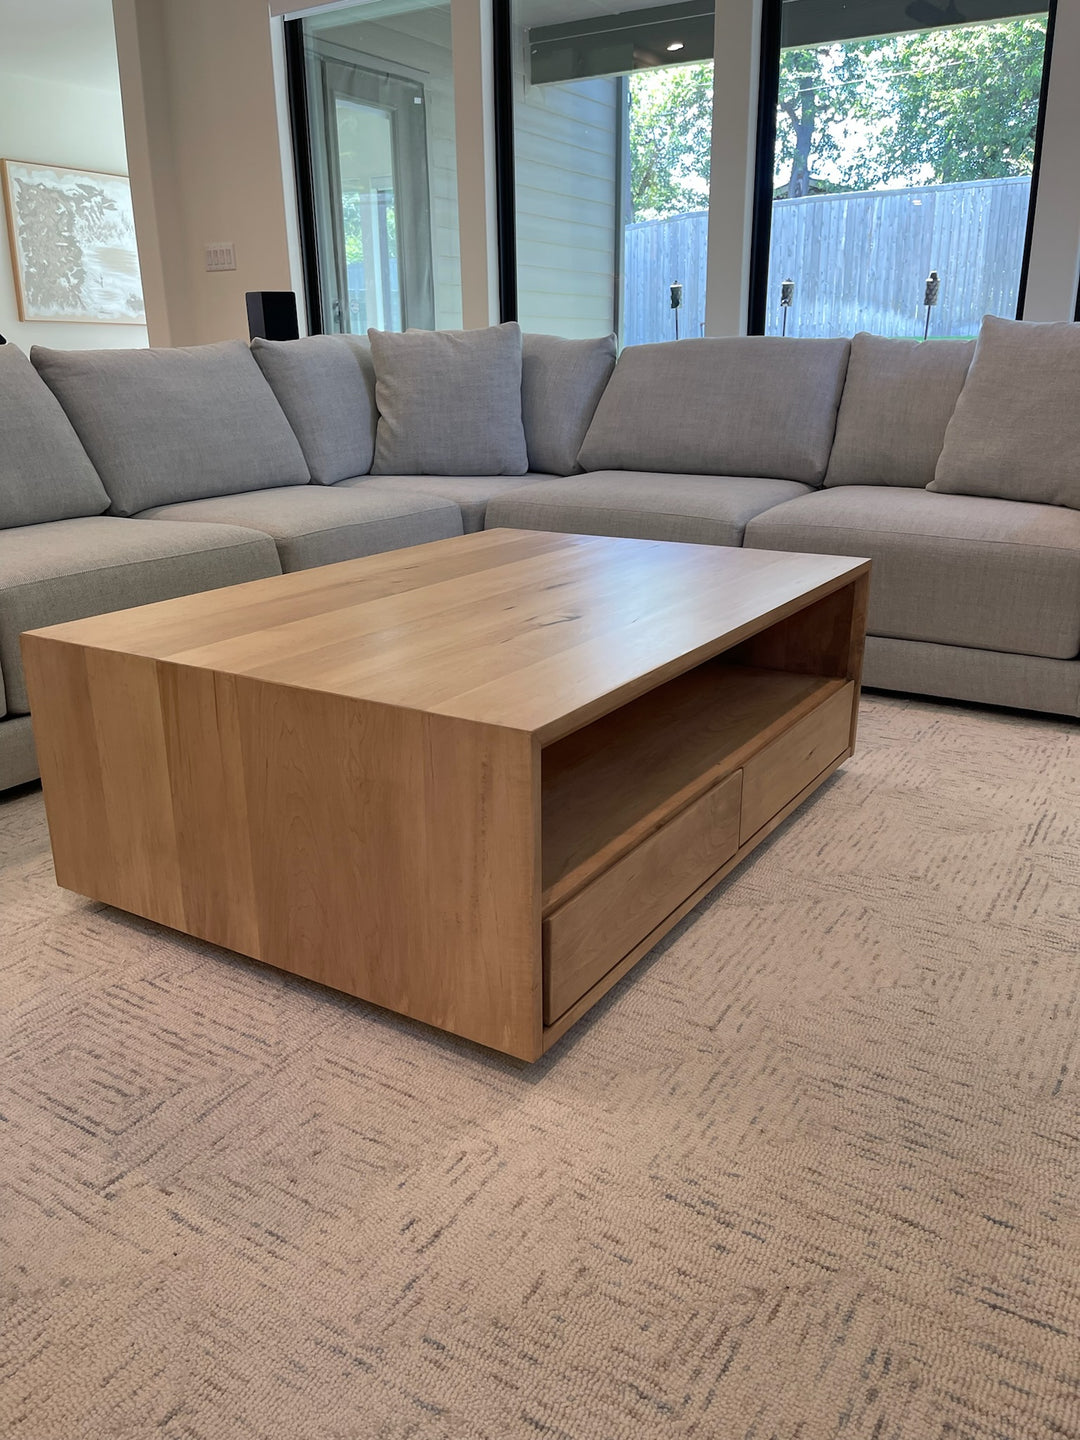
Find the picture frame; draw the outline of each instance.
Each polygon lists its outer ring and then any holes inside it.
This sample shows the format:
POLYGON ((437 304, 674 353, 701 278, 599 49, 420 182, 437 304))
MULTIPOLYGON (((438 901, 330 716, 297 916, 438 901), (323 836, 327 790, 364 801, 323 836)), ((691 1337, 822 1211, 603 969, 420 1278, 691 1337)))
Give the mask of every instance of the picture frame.
POLYGON ((146 324, 129 180, 123 175, 2 158, 0 174, 19 316, 21 321, 137 325, 146 324))

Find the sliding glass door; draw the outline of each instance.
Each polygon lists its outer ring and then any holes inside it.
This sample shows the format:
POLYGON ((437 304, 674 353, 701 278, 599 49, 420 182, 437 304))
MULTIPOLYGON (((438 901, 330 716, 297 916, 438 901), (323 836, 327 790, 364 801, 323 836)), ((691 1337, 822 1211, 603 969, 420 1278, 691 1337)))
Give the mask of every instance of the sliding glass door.
POLYGON ((452 327, 461 323, 449 6, 375 0, 371 4, 340 9, 303 19, 304 86, 311 188, 309 224, 318 279, 318 315, 310 317, 324 333, 363 333, 370 327, 398 331, 408 328, 452 327))

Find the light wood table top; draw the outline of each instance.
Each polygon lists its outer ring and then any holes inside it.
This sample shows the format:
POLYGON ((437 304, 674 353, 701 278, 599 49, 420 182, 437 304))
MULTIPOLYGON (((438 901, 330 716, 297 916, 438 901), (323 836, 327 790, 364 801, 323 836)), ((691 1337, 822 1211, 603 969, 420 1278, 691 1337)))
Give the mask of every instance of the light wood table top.
POLYGON ((50 627, 36 634, 95 650, 112 651, 308 690, 504 727, 549 743, 868 572, 868 562, 848 558, 513 530, 493 530, 50 627))

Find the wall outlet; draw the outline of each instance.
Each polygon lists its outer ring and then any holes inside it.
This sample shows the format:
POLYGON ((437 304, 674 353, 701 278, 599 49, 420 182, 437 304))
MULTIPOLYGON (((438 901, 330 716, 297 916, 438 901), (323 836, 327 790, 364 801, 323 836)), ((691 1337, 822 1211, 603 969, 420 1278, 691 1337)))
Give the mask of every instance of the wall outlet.
POLYGON ((224 271, 235 271, 237 267, 235 245, 231 242, 220 242, 206 245, 205 250, 206 261, 205 266, 207 272, 224 271))

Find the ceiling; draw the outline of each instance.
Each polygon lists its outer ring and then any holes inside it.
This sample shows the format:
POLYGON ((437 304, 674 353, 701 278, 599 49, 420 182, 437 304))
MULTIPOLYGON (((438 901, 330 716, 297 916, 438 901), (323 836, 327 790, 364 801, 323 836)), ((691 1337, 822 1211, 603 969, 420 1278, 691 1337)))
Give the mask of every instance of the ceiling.
POLYGON ((0 0, 0 71, 100 89, 118 89, 118 77, 111 0, 0 0))

